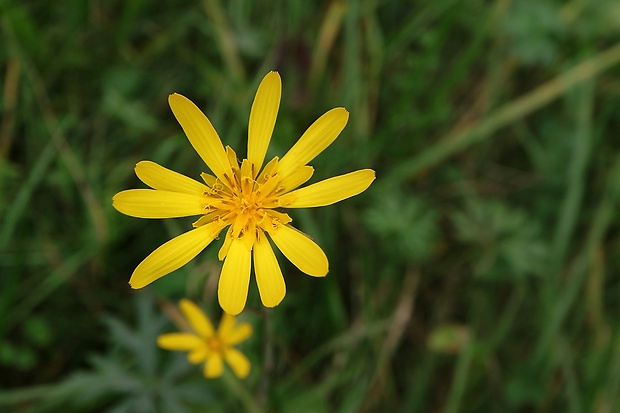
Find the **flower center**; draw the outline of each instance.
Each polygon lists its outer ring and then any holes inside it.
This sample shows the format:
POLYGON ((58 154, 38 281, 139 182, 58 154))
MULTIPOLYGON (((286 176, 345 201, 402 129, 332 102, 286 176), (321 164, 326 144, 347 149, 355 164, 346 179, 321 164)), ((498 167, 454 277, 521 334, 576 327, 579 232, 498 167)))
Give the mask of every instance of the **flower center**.
MULTIPOLYGON (((254 179, 251 173, 246 174, 242 166, 240 175, 236 173, 237 177, 235 184, 232 189, 231 203, 231 207, 227 220, 231 225, 232 236, 240 238, 249 233, 253 233, 264 224, 269 225, 275 224, 274 219, 277 219, 280 214, 272 210, 278 206, 275 192, 279 179, 277 175, 268 176, 258 180, 254 179)), ((244 160, 242 165, 246 164, 247 160, 244 160)))
POLYGON ((224 343, 218 338, 216 337, 206 338, 206 344, 209 351, 217 353, 222 353, 224 349, 224 343))
POLYGON ((278 161, 277 157, 267 164, 259 175, 254 165, 245 158, 240 165, 233 150, 228 147, 227 152, 232 175, 225 174, 222 181, 213 177, 202 175, 210 190, 205 193, 205 214, 193 226, 199 226, 215 221, 221 222, 221 228, 230 225, 229 233, 226 238, 246 240, 250 249, 259 231, 269 231, 292 221, 287 214, 274 210, 280 206, 278 199, 284 187, 280 183, 280 179, 277 171, 278 161))
POLYGON ((248 193, 244 192, 243 189, 234 191, 232 198, 235 205, 234 209, 237 215, 249 215, 251 216, 260 211, 263 205, 259 197, 261 193, 253 188, 258 185, 254 182, 251 185, 252 187, 248 193))

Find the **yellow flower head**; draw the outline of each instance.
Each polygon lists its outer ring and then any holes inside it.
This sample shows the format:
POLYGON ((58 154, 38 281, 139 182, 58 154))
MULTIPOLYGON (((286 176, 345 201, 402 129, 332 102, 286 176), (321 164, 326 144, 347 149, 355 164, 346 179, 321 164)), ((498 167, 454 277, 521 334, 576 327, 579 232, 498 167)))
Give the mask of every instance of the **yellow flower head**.
POLYGON ((236 317, 229 314, 224 313, 216 332, 210 321, 198 306, 189 300, 183 299, 180 303, 180 308, 193 331, 189 333, 172 333, 160 335, 157 340, 158 345, 163 349, 177 351, 189 351, 188 360, 194 364, 204 363, 203 373, 208 379, 222 376, 224 360, 239 378, 244 378, 248 376, 251 365, 248 359, 238 350, 233 347, 248 338, 252 333, 252 326, 248 323, 242 323, 236 324, 236 317))
POLYGON ((285 282, 268 237, 295 266, 308 275, 322 277, 328 273, 328 260, 321 248, 310 238, 290 225, 291 217, 277 209, 316 207, 329 205, 358 194, 367 189, 375 178, 374 170, 365 169, 334 177, 297 189, 312 177, 314 169, 307 164, 335 140, 347 123, 349 113, 343 108, 336 108, 327 112, 311 125, 293 147, 280 159, 276 157, 262 167, 275 124, 281 96, 281 81, 278 72, 269 72, 261 82, 251 108, 248 132, 248 156, 239 163, 236 153, 229 147, 224 148, 217 133, 208 119, 191 101, 179 94, 170 94, 169 105, 192 145, 214 175, 202 173, 204 184, 149 161, 138 162, 135 169, 137 177, 153 189, 135 189, 120 192, 113 197, 113 205, 118 211, 131 216, 143 218, 166 218, 202 215, 193 225, 194 229, 171 240, 158 248, 137 266, 130 280, 131 288, 141 288, 186 264, 215 239, 224 228, 229 227, 218 255, 224 262, 218 285, 219 304, 229 314, 239 314, 243 309, 247 299, 252 259, 261 300, 266 307, 277 306, 285 296, 285 282))

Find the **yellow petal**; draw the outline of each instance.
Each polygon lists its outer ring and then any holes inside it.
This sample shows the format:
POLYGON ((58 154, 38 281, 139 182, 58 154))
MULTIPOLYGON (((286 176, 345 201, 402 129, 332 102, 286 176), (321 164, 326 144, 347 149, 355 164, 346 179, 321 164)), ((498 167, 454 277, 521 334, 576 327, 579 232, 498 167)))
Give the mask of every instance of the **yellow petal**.
POLYGON ((157 341, 158 346, 162 348, 167 350, 184 351, 189 351, 204 345, 204 342, 197 336, 193 334, 187 333, 171 333, 158 336, 157 341))
POLYGON ((282 85, 280 77, 278 73, 272 71, 265 76, 261 82, 257 91, 250 113, 248 132, 248 160, 255 166, 255 176, 260 169, 264 160, 269 144, 277 117, 280 102, 282 85))
POLYGON ((241 240, 233 240, 230 247, 222 268, 218 286, 218 297, 220 305, 225 312, 234 315, 239 314, 244 308, 247 298, 249 284, 251 264, 251 252, 241 240))
POLYGON ((169 104, 176 118, 183 129, 193 147, 207 165, 222 182, 227 182, 224 178, 225 173, 232 177, 230 165, 220 138, 209 120, 196 105, 184 96, 175 93, 169 96, 169 104))
POLYGON ((332 143, 344 128, 348 120, 349 115, 346 109, 342 108, 334 108, 323 115, 311 125, 297 142, 280 161, 278 169, 281 179, 286 177, 293 173, 300 167, 306 164, 313 159, 332 143))
POLYGON ((213 222, 220 219, 223 214, 225 214, 221 211, 216 209, 214 209, 209 212, 203 215, 191 225, 195 228, 197 228, 213 222))
POLYGON ((180 308, 191 327, 201 338, 208 338, 214 336, 214 329, 212 324, 203 311, 193 302, 187 299, 182 299, 180 303, 180 308))
POLYGON ((180 192, 199 196, 209 189, 207 186, 186 176, 166 168, 152 161, 140 161, 135 168, 135 172, 139 179, 151 188, 165 191, 180 192))
POLYGON ((253 164, 247 159, 242 160, 240 169, 241 175, 241 187, 245 193, 246 188, 250 192, 253 186, 255 174, 252 172, 253 164))
POLYGON ((231 332, 225 339, 226 343, 232 346, 240 343, 244 341, 249 338, 252 334, 253 330, 252 325, 246 322, 242 322, 235 326, 235 327, 231 332))
POLYGON ((207 185, 211 188, 216 184, 217 180, 218 179, 214 176, 210 174, 203 172, 201 173, 201 177, 207 185))
POLYGON ((356 195, 366 190, 375 179, 375 171, 368 169, 364 169, 327 179, 297 190, 291 192, 279 198, 280 205, 287 208, 303 208, 324 206, 332 204, 356 195))
POLYGON ((267 200, 265 199, 273 198, 277 192, 280 186, 279 184, 279 180, 277 176, 274 176, 268 179, 262 184, 258 184, 258 189, 257 194, 259 194, 257 198, 256 197, 256 202, 261 202, 267 200))
POLYGON ((205 343, 203 341, 203 345, 199 347, 195 348, 188 353, 187 358, 190 363, 195 364, 199 364, 205 361, 206 361, 209 351, 205 343))
POLYGON ((204 373, 205 377, 209 378, 213 378, 220 377, 223 372, 223 361, 222 356, 218 353, 213 353, 208 356, 204 369, 204 373))
POLYGON ((181 267, 191 260, 207 246, 215 237, 221 228, 219 223, 211 223, 185 233, 174 238, 161 246, 154 251, 140 263, 133 273, 129 282, 132 288, 136 289, 144 287, 159 278, 181 267))
POLYGON ((253 250, 254 268, 257 283, 262 303, 266 307, 274 307, 280 303, 286 294, 286 289, 284 279, 276 257, 270 244, 265 234, 262 232, 255 242, 253 250))
POLYGON ((223 341, 228 343, 226 338, 230 336, 233 332, 235 328, 236 322, 236 317, 228 313, 224 312, 220 321, 217 332, 217 336, 223 341))
POLYGON ((260 174, 257 180, 258 183, 262 184, 276 173, 278 168, 279 158, 276 156, 270 161, 266 164, 263 170, 260 174))
POLYGON ((295 189, 301 185, 306 182, 312 177, 314 170, 311 166, 306 165, 299 168, 289 176, 279 182, 280 187, 284 188, 281 193, 285 193, 295 189))
POLYGON ((228 364, 231 368, 236 376, 242 379, 247 377, 250 371, 251 366, 250 362, 246 356, 242 354, 239 350, 232 348, 228 348, 225 353, 225 359, 228 364))
POLYGON ((328 272, 328 261, 326 255, 319 246, 306 235, 299 231, 289 226, 282 226, 275 230, 268 233, 276 245, 289 261, 290 261, 300 270, 308 275, 320 277, 325 276, 328 272))
POLYGON ((203 205, 203 197, 184 193, 146 189, 133 189, 117 193, 113 198, 113 206, 120 212, 127 215, 140 218, 171 218, 198 215, 205 212, 203 205))
POLYGON ((236 321, 236 317, 227 313, 224 313, 218 327, 217 336, 225 343, 230 346, 233 346, 245 340, 251 336, 253 330, 251 324, 244 322, 237 324, 236 321))
POLYGON ((232 225, 229 230, 228 230, 226 234, 225 239, 219 251, 218 252, 218 258, 221 262, 222 261, 224 260, 227 254, 233 240, 232 231, 233 230, 232 225))

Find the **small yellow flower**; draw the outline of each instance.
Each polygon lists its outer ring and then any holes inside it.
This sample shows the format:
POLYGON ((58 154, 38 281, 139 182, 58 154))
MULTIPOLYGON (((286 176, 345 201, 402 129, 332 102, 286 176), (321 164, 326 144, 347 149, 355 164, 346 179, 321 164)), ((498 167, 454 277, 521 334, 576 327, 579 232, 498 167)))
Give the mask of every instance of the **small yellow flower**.
POLYGON ((157 344, 163 349, 177 351, 189 351, 188 360, 194 364, 204 363, 203 373, 208 379, 222 376, 225 361, 239 378, 244 378, 248 376, 251 365, 246 356, 233 347, 248 338, 252 333, 252 326, 247 322, 236 324, 236 317, 225 312, 216 331, 208 318, 196 304, 184 298, 180 303, 180 308, 193 331, 192 333, 172 333, 160 335, 157 340, 157 344))
POLYGON ((218 296, 221 307, 228 313, 235 315, 242 311, 247 299, 252 259, 261 301, 267 307, 274 307, 282 301, 286 290, 282 274, 268 237, 295 266, 308 275, 322 277, 328 273, 328 260, 321 248, 309 237, 291 226, 291 216, 277 209, 326 206, 356 195, 367 189, 375 178, 374 170, 365 169, 334 177, 297 189, 311 178, 314 169, 307 164, 332 143, 344 128, 348 120, 348 112, 343 108, 331 109, 312 124, 293 147, 280 159, 276 157, 262 167, 275 124, 281 96, 281 80, 278 72, 269 72, 259 86, 250 113, 248 132, 248 156, 239 163, 236 153, 229 147, 224 148, 217 133, 208 119, 191 101, 179 94, 170 94, 169 105, 193 147, 214 174, 201 173, 204 184, 149 161, 140 161, 135 168, 136 175, 152 189, 135 189, 120 192, 113 197, 113 206, 124 214, 141 218, 167 218, 202 215, 193 225, 195 229, 176 237, 159 247, 137 266, 130 280, 131 288, 141 288, 186 264, 215 239, 224 228, 229 227, 218 257, 224 261, 218 285, 218 296))

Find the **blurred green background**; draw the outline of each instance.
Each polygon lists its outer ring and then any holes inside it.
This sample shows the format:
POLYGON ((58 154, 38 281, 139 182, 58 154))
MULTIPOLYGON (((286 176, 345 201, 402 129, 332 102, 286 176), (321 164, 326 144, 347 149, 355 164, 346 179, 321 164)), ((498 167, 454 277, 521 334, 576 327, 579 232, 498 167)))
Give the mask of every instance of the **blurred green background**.
POLYGON ((57 2, 0 0, 0 412, 317 412, 620 412, 620 219, 617 212, 620 191, 620 3, 616 0, 492 0, 266 2, 244 0, 166 1, 70 0, 57 2), (328 109, 345 105, 352 117, 339 139, 313 162, 316 180, 368 166, 377 171, 377 180, 366 193, 331 207, 291 212, 296 226, 315 238, 330 258, 330 274, 324 279, 309 278, 282 259, 288 293, 281 306, 267 311, 260 304, 254 280, 243 319, 254 324, 255 335, 240 347, 253 361, 249 379, 240 382, 231 375, 209 381, 180 354, 159 350, 154 343, 159 333, 175 331, 168 310, 185 296, 199 302, 216 322, 221 314, 215 294, 220 265, 215 244, 182 269, 137 292, 126 285, 135 266, 155 248, 190 227, 191 220, 142 220, 124 216, 111 207, 112 194, 141 185, 133 173, 135 163, 146 158, 196 178, 205 169, 169 110, 166 97, 174 91, 187 96, 207 113, 225 143, 244 156, 249 109, 259 81, 269 70, 278 70, 283 80, 282 105, 268 156, 283 155, 309 125, 328 109))

